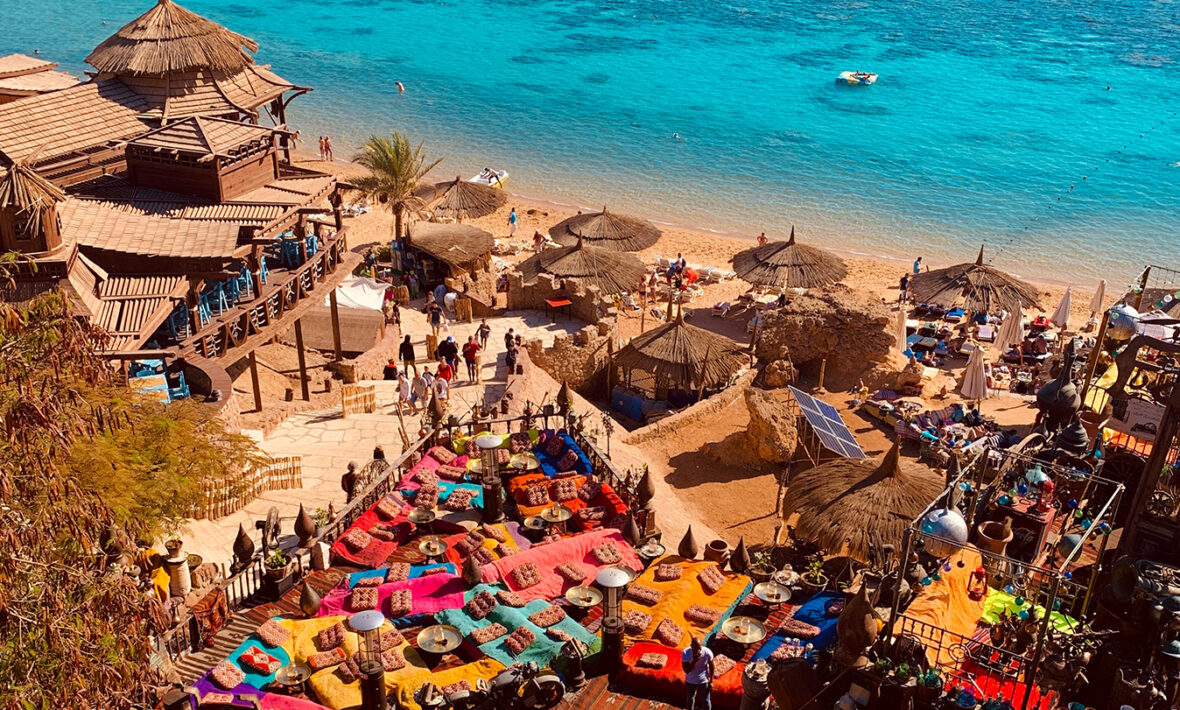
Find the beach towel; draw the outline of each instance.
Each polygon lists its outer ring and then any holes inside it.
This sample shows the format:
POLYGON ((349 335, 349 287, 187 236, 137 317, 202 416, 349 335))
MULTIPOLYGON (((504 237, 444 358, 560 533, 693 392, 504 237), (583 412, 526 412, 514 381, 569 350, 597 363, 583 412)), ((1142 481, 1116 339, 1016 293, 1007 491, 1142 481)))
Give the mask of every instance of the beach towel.
POLYGON ((572 470, 581 475, 588 475, 593 471, 589 459, 569 434, 563 431, 557 432, 549 429, 546 433, 548 437, 557 436, 561 438, 565 445, 560 454, 551 455, 545 451, 545 447, 539 446, 534 448, 534 453, 541 463, 539 470, 547 476, 552 477, 557 474, 572 470), (565 468, 559 468, 557 464, 564 454, 566 450, 573 450, 577 455, 577 460, 572 466, 565 468))
MULTIPOLYGON (((408 578, 412 579, 423 576, 432 570, 441 568, 446 570, 445 574, 458 575, 458 569, 454 564, 448 563, 435 563, 437 564, 411 565, 408 578)), ((382 567, 376 569, 363 571, 350 574, 347 578, 347 584, 349 588, 354 587, 360 580, 373 577, 385 578, 389 567, 382 567)))
MULTIPOLYGON (((531 543, 520 533, 519 523, 509 522, 490 526, 502 533, 506 540, 502 543, 491 536, 487 536, 479 525, 473 529, 486 537, 480 546, 487 550, 492 559, 499 559, 504 556, 497 550, 504 550, 514 554, 519 551, 531 547, 531 543)), ((443 538, 449 546, 445 554, 446 558, 460 570, 469 555, 461 553, 455 546, 469 534, 466 530, 443 538)))
MULTIPOLYGON (((799 639, 804 643, 811 643, 816 651, 826 650, 836 642, 836 626, 838 617, 827 614, 826 609, 831 602, 843 598, 842 593, 833 591, 819 593, 797 608, 793 614, 788 617, 815 626, 821 630, 814 639, 799 639)), ((767 658, 790 638, 800 638, 788 633, 780 628, 771 634, 751 658, 751 662, 767 658)))
POLYGON ((528 602, 534 599, 551 599, 561 596, 572 584, 556 572, 556 568, 565 562, 574 562, 587 569, 593 578, 599 570, 609 566, 598 564, 591 551, 608 540, 620 550, 623 565, 639 571, 643 566, 633 548, 624 541, 620 532, 613 529, 603 529, 583 533, 554 542, 524 550, 512 556, 494 561, 482 569, 483 582, 490 584, 504 582, 528 602), (540 583, 521 589, 509 580, 514 569, 528 563, 535 564, 540 574, 540 583))
MULTIPOLYGON (((461 578, 452 574, 437 573, 397 582, 389 582, 377 586, 378 602, 377 609, 389 617, 390 613, 387 602, 393 592, 401 590, 410 590, 412 597, 411 616, 430 614, 462 605, 464 585, 461 578)), ((318 613, 319 617, 343 615, 349 616, 353 614, 347 601, 352 590, 344 587, 339 587, 330 591, 324 598, 318 613)))

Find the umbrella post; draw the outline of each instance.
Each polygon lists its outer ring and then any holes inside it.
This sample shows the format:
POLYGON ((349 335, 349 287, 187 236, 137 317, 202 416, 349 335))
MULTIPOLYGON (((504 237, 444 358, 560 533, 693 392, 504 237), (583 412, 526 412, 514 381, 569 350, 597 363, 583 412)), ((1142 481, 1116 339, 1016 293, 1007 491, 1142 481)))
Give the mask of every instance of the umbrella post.
POLYGON ((1109 321, 1109 312, 1104 312, 1097 335, 1095 344, 1090 354, 1086 369, 1086 375, 1082 392, 1083 403, 1085 401, 1085 397, 1088 393, 1102 348, 1109 321))
POLYGON ((821 364, 817 389, 823 389, 826 369, 826 358, 821 360, 821 364))

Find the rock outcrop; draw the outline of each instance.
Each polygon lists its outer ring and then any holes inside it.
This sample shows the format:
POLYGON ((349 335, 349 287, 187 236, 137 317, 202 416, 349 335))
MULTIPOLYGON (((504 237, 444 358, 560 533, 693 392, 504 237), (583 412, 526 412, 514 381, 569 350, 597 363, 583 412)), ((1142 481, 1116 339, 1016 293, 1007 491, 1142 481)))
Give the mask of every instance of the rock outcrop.
POLYGON ((783 358, 772 362, 764 369, 762 377, 762 384, 768 388, 779 388, 794 384, 798 378, 798 371, 790 360, 783 358))
POLYGON ((747 441, 750 450, 757 453, 758 458, 765 462, 775 464, 787 464, 793 459, 797 443, 797 430, 796 426, 797 408, 792 399, 787 395, 750 386, 745 393, 745 398, 750 417, 750 422, 746 432, 747 441))
POLYGON ((839 285, 822 292, 810 292, 796 298, 787 306, 769 311, 755 350, 756 357, 769 362, 789 358, 801 372, 813 376, 818 373, 821 362, 826 360, 825 387, 830 390, 848 388, 876 364, 886 361, 895 346, 895 337, 889 330, 891 315, 889 308, 878 299, 857 294, 846 287, 839 285))

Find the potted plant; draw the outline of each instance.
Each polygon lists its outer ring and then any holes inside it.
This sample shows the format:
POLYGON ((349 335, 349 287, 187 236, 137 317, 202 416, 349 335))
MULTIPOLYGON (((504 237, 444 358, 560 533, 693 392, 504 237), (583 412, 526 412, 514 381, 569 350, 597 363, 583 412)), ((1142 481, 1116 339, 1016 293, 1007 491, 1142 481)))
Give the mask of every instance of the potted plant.
POLYGON ((899 685, 906 686, 911 686, 915 685, 916 681, 912 674, 910 665, 906 663, 901 663, 894 669, 894 675, 899 685))
POLYGON ((768 582, 776 571, 771 562, 771 555, 769 551, 759 551, 752 554, 752 562, 745 572, 757 583, 768 582))
POLYGON ((279 580, 285 578, 289 573, 292 562, 291 557, 281 550, 276 549, 270 555, 266 557, 264 564, 267 576, 272 579, 279 580))
POLYGON ((332 519, 327 509, 322 508, 317 508, 311 512, 311 516, 318 529, 322 529, 332 522, 332 519))
POLYGON ((810 594, 814 594, 824 590, 827 586, 829 580, 822 570, 823 564, 823 560, 816 560, 809 563, 806 571, 801 576, 801 584, 806 592, 810 594))
POLYGON ((918 681, 917 694, 918 697, 928 702, 932 702, 938 698, 942 693, 943 687, 943 680, 938 670, 932 668, 919 675, 918 681))

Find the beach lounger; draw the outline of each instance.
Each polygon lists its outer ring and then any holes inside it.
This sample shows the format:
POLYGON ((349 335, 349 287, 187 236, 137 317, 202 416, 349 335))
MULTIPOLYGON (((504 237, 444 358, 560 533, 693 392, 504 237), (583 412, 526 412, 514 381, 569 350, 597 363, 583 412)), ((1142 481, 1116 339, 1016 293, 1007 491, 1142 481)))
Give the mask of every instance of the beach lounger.
POLYGON ((656 262, 659 269, 663 272, 667 270, 671 265, 671 260, 665 257, 662 256, 658 257, 656 262))
POLYGON ((976 337, 979 341, 988 342, 995 342, 996 334, 994 326, 988 325, 978 325, 976 329, 976 337))
POLYGON ((728 314, 731 307, 730 301, 722 301, 724 302, 715 303, 712 309, 712 315, 716 317, 723 317, 728 314))
POLYGON ((962 320, 965 313, 964 309, 957 307, 943 314, 943 320, 953 323, 957 323, 962 320))

